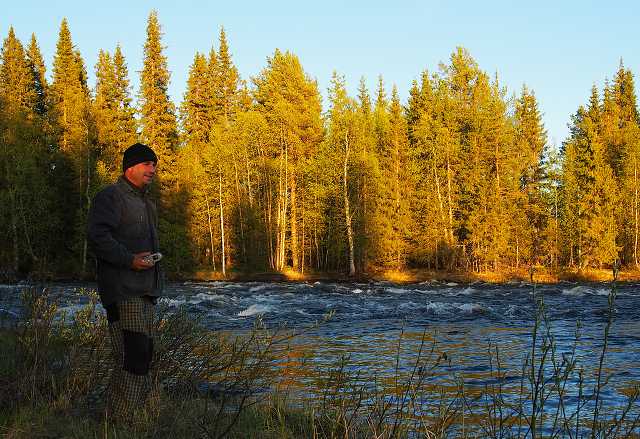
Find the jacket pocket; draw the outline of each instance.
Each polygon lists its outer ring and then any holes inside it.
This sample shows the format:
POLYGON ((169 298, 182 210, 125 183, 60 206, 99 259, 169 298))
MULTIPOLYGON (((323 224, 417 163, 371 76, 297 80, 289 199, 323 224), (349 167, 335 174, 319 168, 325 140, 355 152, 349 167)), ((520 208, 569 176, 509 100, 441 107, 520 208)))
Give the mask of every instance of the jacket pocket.
POLYGON ((127 270, 123 270, 121 276, 123 293, 128 296, 139 296, 151 293, 154 289, 155 271, 152 267, 151 269, 141 271, 127 270))

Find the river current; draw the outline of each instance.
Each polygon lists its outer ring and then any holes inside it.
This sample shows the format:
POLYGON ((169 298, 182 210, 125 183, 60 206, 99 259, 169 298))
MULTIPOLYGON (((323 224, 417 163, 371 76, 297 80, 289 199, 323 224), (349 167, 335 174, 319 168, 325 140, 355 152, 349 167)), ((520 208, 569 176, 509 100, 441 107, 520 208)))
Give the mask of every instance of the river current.
MULTIPOLYGON (((526 283, 494 284, 461 284, 440 282, 400 285, 382 282, 345 283, 185 282, 169 284, 162 302, 170 310, 184 309, 201 317, 204 324, 210 329, 241 333, 250 330, 259 318, 269 328, 309 329, 294 340, 292 349, 301 351, 317 369, 334 365, 339 358, 346 357, 354 370, 362 370, 382 376, 392 375, 396 369, 410 368, 422 340, 426 338, 447 361, 447 367, 440 372, 443 382, 459 376, 468 385, 481 387, 491 383, 489 351, 499 352, 503 366, 517 380, 523 362, 530 350, 538 300, 543 299, 550 332, 555 340, 557 357, 562 359, 575 348, 579 366, 584 368, 586 387, 592 384, 603 347, 603 337, 609 314, 608 298, 612 285, 603 283, 564 283, 534 286, 526 283)), ((618 284, 603 371, 610 378, 602 396, 608 402, 623 402, 624 389, 640 384, 640 284, 618 284)), ((80 292, 82 288, 96 288, 90 284, 56 284, 49 287, 52 295, 60 298, 62 312, 72 313, 89 300, 80 292)), ((25 285, 0 285, 0 320, 9 321, 20 314, 19 292, 25 285)))

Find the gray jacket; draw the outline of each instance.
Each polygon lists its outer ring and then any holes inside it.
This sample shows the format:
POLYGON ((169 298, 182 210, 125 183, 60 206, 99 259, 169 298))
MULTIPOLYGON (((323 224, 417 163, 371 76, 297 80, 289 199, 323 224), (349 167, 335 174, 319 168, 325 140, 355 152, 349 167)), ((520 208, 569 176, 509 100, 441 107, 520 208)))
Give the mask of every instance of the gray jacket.
POLYGON ((88 241, 90 248, 97 258, 97 271, 98 289, 102 303, 106 306, 130 297, 149 296, 161 296, 163 280, 159 263, 147 270, 135 271, 131 268, 134 253, 146 251, 153 253, 158 251, 159 247, 157 228, 157 213, 154 203, 149 199, 148 190, 143 191, 130 184, 124 177, 120 177, 117 182, 103 189, 94 198, 88 215, 88 241))

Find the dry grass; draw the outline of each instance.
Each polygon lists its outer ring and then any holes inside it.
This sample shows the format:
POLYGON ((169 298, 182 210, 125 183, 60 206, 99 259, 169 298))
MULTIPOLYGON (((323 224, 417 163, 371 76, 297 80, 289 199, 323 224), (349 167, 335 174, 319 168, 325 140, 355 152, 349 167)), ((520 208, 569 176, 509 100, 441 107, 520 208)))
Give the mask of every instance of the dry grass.
MULTIPOLYGON (((481 282, 493 283, 530 282, 530 267, 512 268, 508 267, 502 270, 477 272, 469 271, 438 271, 423 269, 375 269, 352 278, 344 273, 336 272, 309 272, 301 273, 288 268, 280 272, 230 272, 225 278, 219 271, 205 270, 199 270, 191 275, 190 279, 200 281, 253 281, 278 282, 345 281, 367 281, 371 280, 382 281, 404 284, 431 281, 466 283, 481 282)), ((565 268, 558 270, 542 266, 534 266, 535 282, 543 284, 553 284, 561 281, 584 282, 610 282, 612 278, 611 269, 575 269, 565 268)), ((628 269, 620 272, 618 280, 625 282, 640 282, 640 269, 628 269)))

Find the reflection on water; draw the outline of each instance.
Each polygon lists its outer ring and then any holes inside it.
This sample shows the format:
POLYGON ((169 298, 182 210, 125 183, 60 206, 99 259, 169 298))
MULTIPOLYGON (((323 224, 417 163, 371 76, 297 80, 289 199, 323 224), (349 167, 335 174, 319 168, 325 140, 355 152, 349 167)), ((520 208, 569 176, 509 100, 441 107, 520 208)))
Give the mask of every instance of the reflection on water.
MULTIPOLYGON (((422 349, 422 366, 438 364, 429 370, 428 385, 454 392, 461 379, 469 388, 488 389, 499 384, 508 393, 516 394, 523 383, 522 366, 532 353, 532 329, 534 325, 536 306, 532 285, 518 283, 505 285, 425 283, 399 286, 386 283, 266 283, 189 282, 170 285, 161 303, 171 311, 183 307, 189 312, 200 315, 208 328, 239 334, 250 329, 258 317, 270 328, 309 328, 295 338, 287 356, 281 361, 282 377, 281 386, 313 392, 313 384, 346 359, 342 366, 362 381, 391 389, 397 377, 415 374, 418 352, 422 349), (332 318, 316 326, 312 326, 329 314, 332 318)), ((536 286, 536 296, 544 299, 557 362, 568 359, 574 350, 578 363, 584 370, 583 392, 593 392, 608 313, 607 296, 610 290, 607 284, 562 284, 536 286)), ((604 372, 610 378, 602 397, 606 402, 621 402, 633 386, 640 384, 640 285, 621 285, 618 289, 604 372)), ((0 321, 13 319, 21 310, 16 297, 20 286, 0 285, 0 321)), ((64 311, 72 312, 82 305, 84 298, 76 292, 80 285, 55 285, 50 289, 62 298, 64 311)), ((572 375, 568 392, 574 398, 579 384, 572 375)), ((553 371, 550 364, 542 375, 553 380, 553 371)), ((540 353, 541 343, 535 347, 540 353)))

